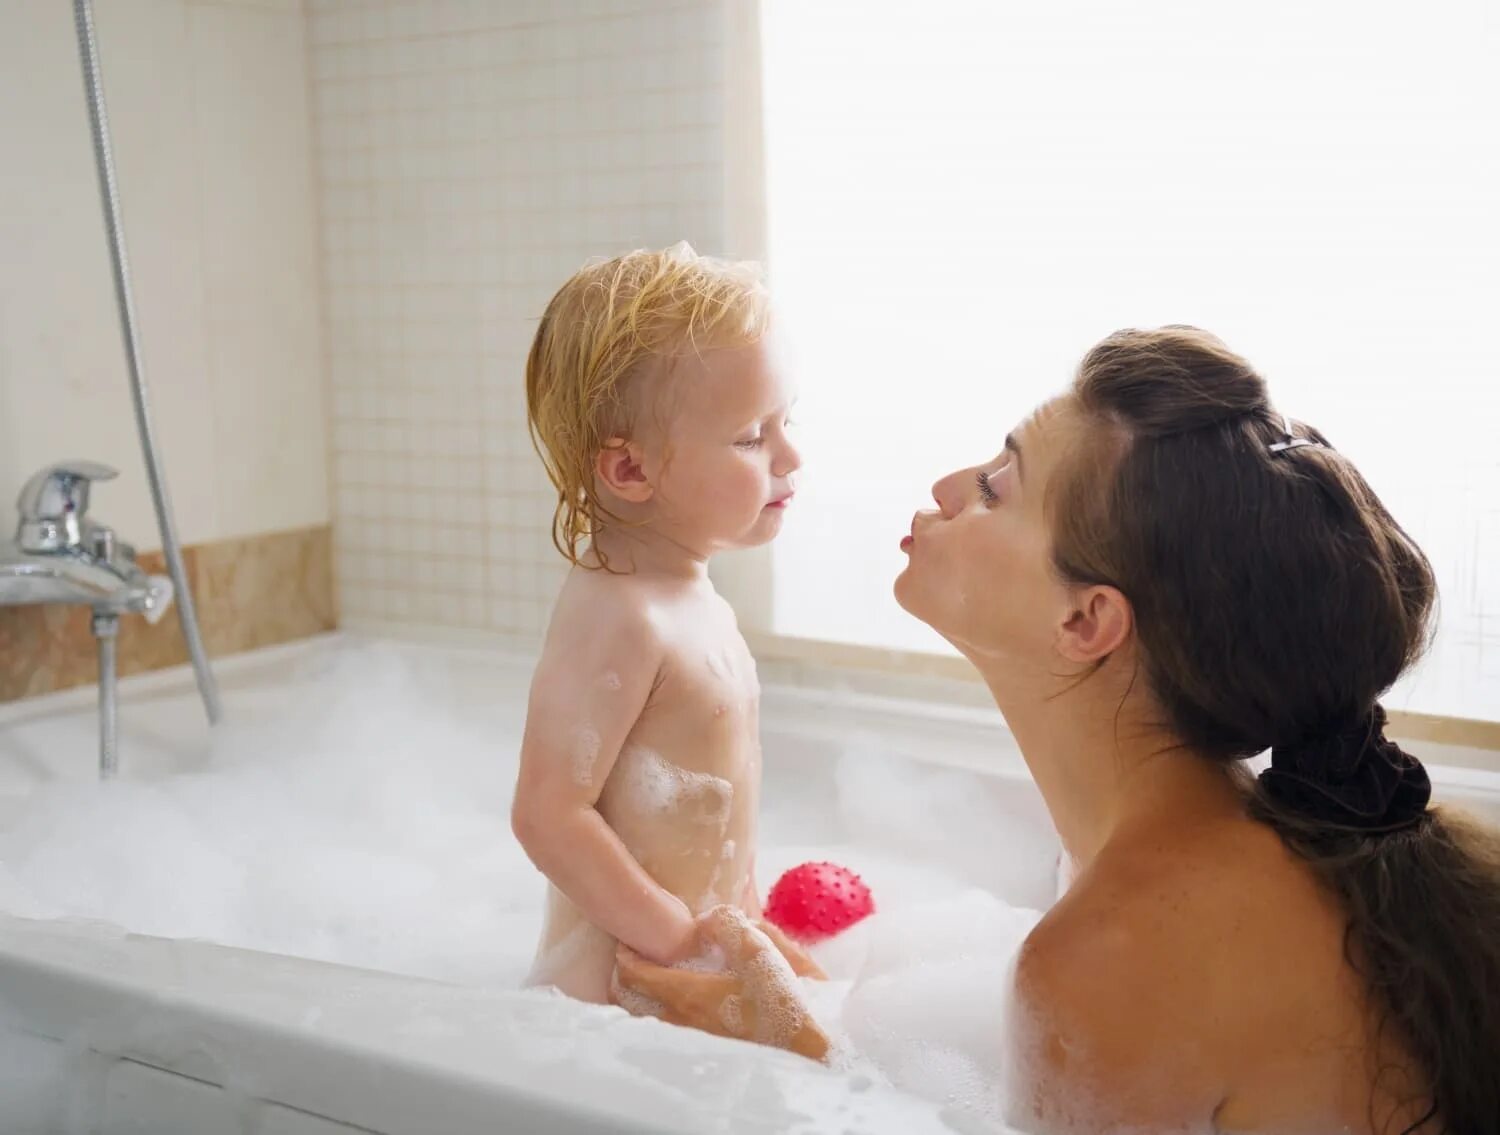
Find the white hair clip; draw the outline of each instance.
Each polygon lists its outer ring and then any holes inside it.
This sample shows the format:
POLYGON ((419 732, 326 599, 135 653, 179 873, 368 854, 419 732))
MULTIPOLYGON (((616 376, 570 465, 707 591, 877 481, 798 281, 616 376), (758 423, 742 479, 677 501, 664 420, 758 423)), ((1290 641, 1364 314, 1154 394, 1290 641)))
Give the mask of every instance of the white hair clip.
POLYGON ((1289 418, 1283 413, 1282 421, 1285 440, 1269 445, 1268 450, 1273 454, 1278 454, 1288 450, 1308 446, 1320 446, 1321 443, 1311 438, 1294 438, 1292 424, 1289 418))

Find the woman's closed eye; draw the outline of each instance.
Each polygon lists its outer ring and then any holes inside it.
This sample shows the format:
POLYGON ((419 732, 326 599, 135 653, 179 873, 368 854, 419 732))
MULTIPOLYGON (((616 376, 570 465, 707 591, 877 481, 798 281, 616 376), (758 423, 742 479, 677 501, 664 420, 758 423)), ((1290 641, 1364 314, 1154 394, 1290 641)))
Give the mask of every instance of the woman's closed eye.
POLYGON ((990 482, 990 474, 980 468, 976 473, 976 483, 982 500, 987 504, 995 503, 999 499, 990 482))

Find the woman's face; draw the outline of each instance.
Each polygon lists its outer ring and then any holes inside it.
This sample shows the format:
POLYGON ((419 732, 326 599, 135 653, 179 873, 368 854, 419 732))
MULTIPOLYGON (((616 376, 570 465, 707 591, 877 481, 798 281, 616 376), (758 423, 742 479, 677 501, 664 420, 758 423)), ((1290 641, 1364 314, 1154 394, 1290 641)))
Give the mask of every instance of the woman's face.
POLYGON ((1057 632, 1069 610, 1069 591, 1052 570, 1051 541, 1044 505, 1049 482, 1081 436, 1081 425, 1066 398, 1047 404, 1007 437, 1003 450, 992 460, 951 473, 932 487, 937 508, 915 514, 911 535, 902 542, 910 561, 893 585, 896 598, 904 609, 933 628, 968 655, 1044 664, 1054 657, 1057 632))

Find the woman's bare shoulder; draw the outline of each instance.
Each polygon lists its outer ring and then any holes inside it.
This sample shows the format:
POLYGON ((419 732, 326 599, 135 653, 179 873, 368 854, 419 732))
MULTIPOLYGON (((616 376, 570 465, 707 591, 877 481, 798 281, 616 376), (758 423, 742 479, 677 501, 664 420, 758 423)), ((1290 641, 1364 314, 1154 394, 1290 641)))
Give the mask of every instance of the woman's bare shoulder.
POLYGON ((1236 1072, 1255 1049, 1282 1043, 1308 1010, 1307 997, 1321 987, 1328 998, 1343 980, 1342 938, 1336 911, 1309 875, 1285 854, 1273 835, 1229 828, 1105 851, 1031 933, 1017 960, 1015 1028, 1020 1049, 1038 1083, 1054 1082, 1060 1096, 1072 1093, 1124 1102, 1135 1121, 1144 1124, 1197 1123, 1210 1118, 1234 1092, 1236 1072))
POLYGON ((1215 1058, 1197 1045, 1182 1043, 1198 1025, 1189 1019, 1199 967, 1188 958, 1195 946, 1172 933, 1171 925, 1151 918, 1133 896, 1110 895, 1083 877, 1030 933, 1017 959, 1009 1041, 1020 1091, 1010 1094, 1025 1099, 1030 1113, 1012 1117, 1046 1129, 1072 1126, 1095 1130, 1094 1107, 1105 1107, 1114 1120, 1144 1130, 1190 1128, 1214 1114, 1225 1092, 1215 1058))
POLYGON ((1201 1009, 1204 997, 1242 989, 1247 968, 1262 979, 1293 951, 1302 966, 1343 965, 1343 918, 1336 899, 1321 888, 1313 874, 1264 826, 1248 821, 1221 825, 1103 850, 1035 929, 1022 954, 1023 971, 1086 971, 1134 980, 1157 992, 1145 1001, 1165 1012, 1174 993, 1191 994, 1201 1009))

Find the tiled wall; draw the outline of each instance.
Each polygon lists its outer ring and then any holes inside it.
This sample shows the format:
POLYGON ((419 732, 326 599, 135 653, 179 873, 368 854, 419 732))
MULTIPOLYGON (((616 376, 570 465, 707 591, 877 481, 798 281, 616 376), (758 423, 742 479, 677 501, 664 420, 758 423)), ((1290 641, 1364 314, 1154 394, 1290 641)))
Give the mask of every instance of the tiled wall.
POLYGON ((688 239, 701 251, 736 254, 725 246, 725 38, 736 4, 655 0, 312 0, 308 10, 332 401, 337 573, 343 618, 353 624, 404 624, 534 637, 543 625, 563 564, 547 535, 552 496, 524 428, 523 364, 536 321, 555 287, 590 257, 688 239))
MULTIPOLYGON (((305 13, 300 0, 96 0, 96 28, 145 365, 161 453, 210 651, 222 654, 327 628, 334 618, 329 556, 328 433, 305 13)), ((88 459, 114 466, 121 476, 94 489, 90 511, 143 551, 161 546, 130 401, 72 13, 67 2, 0 1, 0 371, 0 543, 15 531, 14 500, 33 471, 66 459, 88 459)), ((0 608, 0 700, 94 679, 93 649, 84 608, 0 608)), ((183 647, 171 616, 158 628, 129 617, 121 629, 120 656, 124 671, 182 661, 183 647)))
MULTIPOLYGON (((190 544, 327 524, 330 520, 316 216, 304 14, 297 0, 97 0, 96 25, 145 360, 159 437, 182 540, 190 544)), ((71 3, 0 2, 0 322, 0 529, 8 538, 16 521, 11 507, 24 480, 46 463, 80 458, 104 461, 122 474, 92 496, 97 515, 142 549, 160 546, 129 400, 124 354, 114 299, 71 3)))
MULTIPOLYGON (((184 570, 194 596, 201 634, 211 659, 319 634, 336 627, 336 611, 332 583, 330 526, 320 526, 184 546, 184 570)), ((0 609, 0 703, 97 681, 96 647, 88 607, 73 605, 40 605, 0 609)), ((122 676, 186 663, 189 657, 178 619, 171 613, 153 626, 140 615, 123 616, 117 644, 117 668, 122 676)), ((153 551, 139 556, 140 568, 155 575, 167 573, 161 554, 153 551)))

